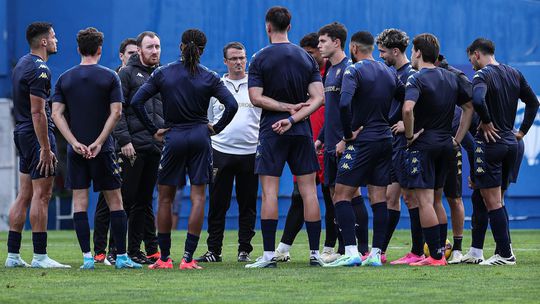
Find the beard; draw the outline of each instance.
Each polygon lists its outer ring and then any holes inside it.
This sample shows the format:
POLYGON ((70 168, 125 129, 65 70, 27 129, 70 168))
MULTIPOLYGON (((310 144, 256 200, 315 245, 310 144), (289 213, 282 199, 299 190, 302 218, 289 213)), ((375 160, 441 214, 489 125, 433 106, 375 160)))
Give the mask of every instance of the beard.
POLYGON ((142 62, 146 65, 151 66, 157 65, 159 62, 159 56, 157 56, 157 59, 151 57, 151 54, 150 56, 146 56, 143 51, 142 53, 141 51, 141 58, 140 58, 142 62))

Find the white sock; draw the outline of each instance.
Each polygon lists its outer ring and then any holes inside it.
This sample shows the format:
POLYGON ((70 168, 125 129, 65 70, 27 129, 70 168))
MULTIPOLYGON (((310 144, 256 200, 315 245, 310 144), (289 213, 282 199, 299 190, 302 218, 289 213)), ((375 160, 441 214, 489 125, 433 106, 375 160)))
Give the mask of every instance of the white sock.
POLYGON ((91 252, 85 252, 87 253, 83 253, 83 257, 86 258, 92 258, 92 256, 91 252))
POLYGON ((310 258, 312 257, 319 258, 319 250, 311 250, 310 253, 310 258))
POLYGON ((277 251, 281 252, 282 253, 288 253, 290 251, 291 245, 283 244, 285 243, 280 242, 278 246, 277 251))
POLYGON ((268 261, 275 257, 274 251, 264 251, 263 255, 263 259, 266 261, 268 261))
POLYGON ((370 253, 369 256, 376 256, 377 254, 381 254, 381 249, 375 247, 373 248, 372 248, 370 253))
POLYGON ((469 251, 469 253, 475 257, 482 257, 483 255, 483 249, 479 249, 477 248, 471 247, 469 251))
POLYGON ((347 245, 349 246, 345 246, 345 255, 350 256, 359 256, 359 254, 358 249, 356 245, 347 245))
POLYGON ((323 247, 323 253, 332 253, 334 252, 334 248, 332 247, 325 247, 327 246, 323 247))

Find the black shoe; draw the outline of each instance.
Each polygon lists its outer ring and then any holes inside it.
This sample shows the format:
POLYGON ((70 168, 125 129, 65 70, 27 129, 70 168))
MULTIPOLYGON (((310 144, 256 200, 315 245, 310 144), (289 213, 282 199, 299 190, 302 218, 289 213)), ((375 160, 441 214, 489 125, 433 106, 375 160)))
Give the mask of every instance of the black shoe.
POLYGON ((116 262, 117 255, 116 251, 110 251, 107 256, 106 259, 106 261, 104 261, 104 264, 108 265, 112 265, 114 266, 116 262))
POLYGON ((238 253, 237 261, 240 262, 249 262, 251 261, 249 252, 244 251, 242 251, 238 253))
POLYGON ((222 256, 214 253, 210 251, 207 251, 206 253, 198 258, 194 259, 198 262, 222 262, 222 256))
POLYGON ((141 251, 139 251, 134 254, 129 254, 130 259, 134 262, 140 264, 144 264, 149 265, 153 264, 152 260, 146 257, 146 255, 141 251))

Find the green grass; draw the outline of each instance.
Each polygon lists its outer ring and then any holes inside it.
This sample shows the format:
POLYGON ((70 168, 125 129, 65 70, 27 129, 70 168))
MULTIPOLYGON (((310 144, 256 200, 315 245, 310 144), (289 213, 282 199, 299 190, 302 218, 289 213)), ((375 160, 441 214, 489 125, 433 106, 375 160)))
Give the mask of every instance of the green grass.
MULTIPOLYGON (((88 302, 121 303, 206 302, 219 302, 240 303, 247 302, 284 303, 299 302, 322 303, 340 303, 347 302, 428 303, 443 302, 540 303, 540 231, 513 231, 512 237, 519 264, 513 267, 484 267, 476 265, 459 265, 440 268, 416 268, 408 266, 385 266, 381 268, 310 268, 307 264, 307 242, 305 233, 300 234, 291 252, 292 262, 278 265, 278 269, 244 269, 243 265, 236 262, 236 244, 235 232, 229 231, 225 234, 224 263, 206 264, 203 271, 180 271, 176 269, 168 271, 132 270, 117 271, 111 267, 100 265, 93 271, 78 271, 82 258, 74 231, 49 232, 49 256, 61 262, 71 264, 74 269, 66 270, 11 269, 0 268, 0 303, 84 303, 88 302)), ((409 232, 397 231, 389 249, 389 261, 398 258, 409 249, 409 232)), ((173 235, 173 258, 180 259, 186 232, 178 232, 173 235)), ((22 254, 26 261, 30 262, 32 249, 30 232, 24 232, 22 254)), ((6 233, 0 233, 0 257, 2 264, 6 255, 6 233)), ((254 240, 254 258, 261 253, 261 237, 259 232, 254 240)), ((485 251, 486 258, 492 253, 494 246, 491 235, 487 236, 485 251)), ((206 233, 201 239, 197 255, 205 252, 206 233)), ((466 234, 464 242, 465 248, 470 243, 470 236, 466 234)))

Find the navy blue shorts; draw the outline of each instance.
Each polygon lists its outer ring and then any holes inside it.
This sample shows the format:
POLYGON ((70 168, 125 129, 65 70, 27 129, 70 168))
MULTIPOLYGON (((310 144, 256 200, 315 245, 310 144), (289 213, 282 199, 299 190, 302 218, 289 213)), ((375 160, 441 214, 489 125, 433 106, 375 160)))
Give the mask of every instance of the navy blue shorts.
POLYGON ((518 148, 516 162, 514 166, 512 171, 510 173, 509 182, 512 183, 516 183, 518 177, 521 164, 523 160, 524 154, 524 141, 519 139, 518 144, 518 148))
POLYGON ((212 170, 212 150, 210 137, 208 128, 206 124, 198 124, 189 126, 178 126, 171 129, 164 135, 165 142, 159 167, 158 176, 158 185, 183 186, 187 183, 185 177, 188 173, 191 185, 204 185, 211 182, 212 170))
POLYGON ((453 153, 454 158, 449 162, 448 169, 448 173, 444 185, 443 189, 445 197, 454 198, 458 198, 462 197, 462 153, 461 149, 453 153))
POLYGON ((329 186, 330 187, 334 187, 336 182, 337 171, 338 171, 339 160, 337 156, 335 151, 331 152, 324 151, 324 175, 325 185, 329 186))
MULTIPOLYGON (((29 174, 33 180, 46 177, 40 174, 39 170, 37 170, 37 165, 39 164, 40 154, 40 149, 41 147, 34 131, 31 131, 22 132, 14 131, 13 136, 14 142, 19 154, 19 171, 24 174, 29 174)), ((57 154, 56 145, 55 134, 48 130, 48 134, 51 150, 55 155, 57 154)), ((55 174, 49 175, 54 176, 55 174)))
POLYGON ((121 186, 121 169, 118 164, 116 154, 112 151, 101 151, 94 159, 86 159, 82 156, 76 153, 70 145, 68 145, 67 154, 67 168, 66 187, 69 189, 73 189, 77 190, 82 189, 88 189, 92 181, 94 193, 106 190, 110 190, 119 189, 121 186))
POLYGON ((397 149, 393 149, 392 160, 392 164, 390 173, 391 179, 391 183, 399 183, 403 188, 406 184, 407 180, 406 181, 406 176, 404 173, 405 149, 403 148, 399 148, 397 149))
POLYGON ((449 164, 455 157, 453 146, 451 143, 443 146, 435 146, 429 149, 425 149, 419 150, 414 148, 414 145, 406 150, 404 166, 407 176, 407 183, 406 188, 413 189, 439 189, 443 187, 447 174, 449 164))
POLYGON ((386 186, 390 184, 390 172, 392 164, 392 146, 391 139, 381 141, 348 144, 340 160, 337 174, 336 183, 354 187, 370 185, 379 186, 386 186))
POLYGON ((261 175, 280 177, 282 172, 286 161, 293 175, 304 175, 316 172, 320 169, 312 137, 306 136, 292 136, 283 135, 279 136, 274 136, 266 138, 260 138, 257 148, 255 163, 255 173, 261 175))
POLYGON ((497 142, 495 143, 487 143, 482 139, 477 138, 475 141, 474 181, 477 188, 482 189, 498 187, 500 186, 503 190, 506 190, 510 181, 510 177, 516 164, 518 149, 518 144, 509 144, 497 142))

